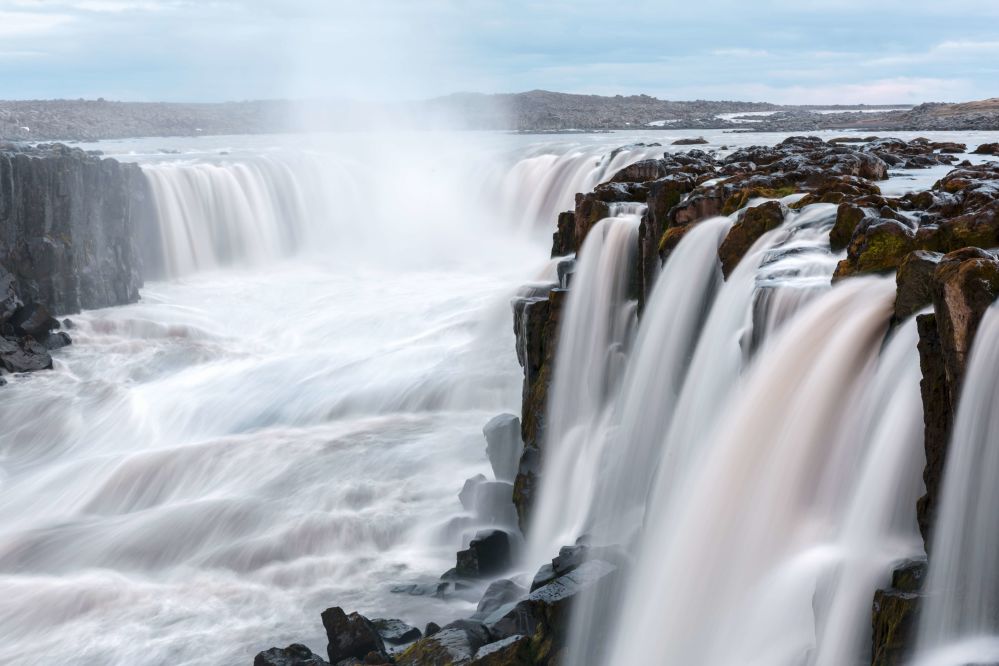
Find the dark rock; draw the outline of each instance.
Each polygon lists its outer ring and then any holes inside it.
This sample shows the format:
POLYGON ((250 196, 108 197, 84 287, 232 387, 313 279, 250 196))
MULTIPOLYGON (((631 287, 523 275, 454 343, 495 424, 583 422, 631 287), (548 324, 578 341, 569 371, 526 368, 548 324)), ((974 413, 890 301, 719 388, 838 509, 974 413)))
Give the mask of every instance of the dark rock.
POLYGON ((54 351, 63 348, 72 344, 72 340, 68 334, 62 331, 58 331, 48 335, 45 340, 44 345, 47 350, 54 351))
POLYGON ((941 344, 936 314, 917 315, 916 321, 919 338, 918 347, 922 377, 920 383, 921 398, 923 405, 925 464, 923 475, 925 492, 917 502, 917 520, 927 553, 932 543, 932 528, 938 508, 945 461, 950 439, 954 411, 941 344))
POLYGON ((22 303, 16 291, 16 282, 15 277, 2 266, 0 266, 0 329, 11 319, 22 305, 22 303))
POLYGON ((531 666, 536 663, 533 659, 530 648, 531 641, 529 637, 518 635, 514 635, 498 641, 482 646, 475 655, 469 665, 476 666, 531 666))
POLYGON ((933 299, 942 350, 946 366, 948 383, 952 390, 951 400, 956 405, 960 396, 953 391, 958 390, 962 384, 967 359, 979 323, 985 311, 999 296, 999 262, 994 255, 977 248, 967 248, 949 253, 941 259, 934 272, 934 292, 933 299))
POLYGON ((847 247, 856 229, 863 218, 874 215, 874 210, 863 208, 852 203, 843 203, 838 206, 836 221, 830 232, 830 247, 835 253, 847 247))
POLYGON ((511 481, 515 478, 520 459, 523 452, 523 443, 521 439, 521 426, 519 418, 511 414, 502 414, 493 418, 484 426, 483 431, 487 444, 486 448, 488 457, 493 470, 494 476, 497 480, 511 481))
POLYGON ((322 612, 321 616, 328 640, 328 653, 329 661, 334 664, 345 659, 363 659, 372 651, 385 656, 386 652, 383 641, 376 628, 370 620, 355 612, 348 615, 339 607, 331 607, 322 612))
POLYGON ((926 569, 925 558, 904 562, 893 571, 892 587, 875 592, 872 616, 872 666, 901 666, 908 663, 915 646, 919 615, 923 599, 921 591, 926 569))
POLYGON ((678 139, 672 142, 671 145, 683 146, 684 145, 694 145, 707 144, 710 142, 702 137, 698 137, 696 138, 684 138, 678 139))
POLYGON ((481 620, 488 616, 504 605, 518 600, 526 595, 527 591, 510 579, 501 579, 490 584, 483 595, 477 606, 475 614, 472 615, 472 619, 481 620))
POLYGON ((575 252, 575 229, 576 227, 574 211, 567 211, 559 214, 556 231, 553 235, 553 244, 551 256, 555 257, 568 255, 575 252))
POLYGON ((95 157, 82 151, 57 144, 14 152, 0 150, 0 261, 15 276, 21 299, 28 303, 44 303, 55 312, 67 313, 137 301, 141 277, 135 233, 138 226, 139 200, 147 196, 145 179, 138 166, 95 157))
POLYGON ((973 152, 974 154, 993 155, 999 156, 999 143, 986 143, 978 146, 973 152))
POLYGON ((443 627, 438 631, 417 641, 396 657, 396 663, 400 666, 424 666, 431 664, 444 666, 452 664, 467 664, 482 646, 489 642, 490 637, 484 626, 476 622, 460 620, 443 627))
POLYGON ((45 369, 51 369, 53 365, 52 359, 47 350, 42 344, 29 339, 16 342, 0 337, 0 365, 9 372, 14 373, 32 372, 45 369))
POLYGON ((457 559, 456 571, 459 576, 471 578, 483 577, 500 573, 511 566, 511 546, 509 534, 501 530, 490 530, 478 533, 471 541, 468 548, 458 552, 457 559))
POLYGON ((257 654, 253 662, 254 666, 329 666, 328 663, 305 646, 300 644, 292 644, 285 648, 272 648, 257 654))
POLYGON ((893 219, 867 217, 862 220, 848 246, 847 258, 838 263, 833 279, 839 279, 857 274, 886 272, 896 269, 906 255, 917 249, 916 234, 909 226, 893 219))
POLYGON ((384 642, 396 645, 402 645, 419 639, 422 635, 419 629, 408 624, 398 619, 392 619, 374 618, 371 622, 377 632, 384 642))
POLYGON ((788 211, 787 207, 779 201, 769 201, 760 205, 747 209, 732 227, 719 248, 718 252, 724 276, 728 277, 745 254, 756 241, 767 232, 777 228, 782 224, 788 211))
POLYGON ((425 637, 429 637, 435 634, 440 631, 441 627, 437 624, 433 622, 428 622, 423 633, 425 637))
POLYGON ((931 305, 933 293, 933 278, 934 272, 943 255, 939 253, 923 251, 917 251, 911 253, 904 258, 899 266, 896 276, 897 291, 893 319, 894 323, 899 323, 923 309, 931 305))
POLYGON ((9 320, 17 336, 30 336, 39 341, 44 341, 51 330, 59 329, 60 325, 58 321, 52 317, 45 306, 37 303, 33 303, 20 307, 9 320))

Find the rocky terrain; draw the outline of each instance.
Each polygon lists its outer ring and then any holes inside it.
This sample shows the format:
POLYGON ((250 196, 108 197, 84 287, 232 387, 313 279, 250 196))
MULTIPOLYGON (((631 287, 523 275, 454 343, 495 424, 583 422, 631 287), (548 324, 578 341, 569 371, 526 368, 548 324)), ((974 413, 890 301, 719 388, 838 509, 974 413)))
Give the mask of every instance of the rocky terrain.
MULTIPOLYGON (((726 277, 760 236, 781 224, 791 209, 818 203, 837 205, 836 223, 828 230, 831 249, 844 253, 832 281, 868 274, 895 274, 897 287, 893 321, 897 323, 932 306, 932 313, 917 315, 922 379, 926 491, 915 510, 928 551, 936 516, 945 456, 969 351, 982 315, 999 294, 999 177, 999 162, 974 163, 960 157, 968 148, 963 144, 872 137, 847 144, 799 135, 777 145, 745 147, 722 158, 697 149, 639 162, 623 169, 591 192, 577 194, 574 210, 560 214, 553 238, 552 257, 570 256, 560 263, 558 284, 526 287, 512 305, 517 356, 524 370, 522 420, 503 416, 484 430, 498 484, 512 476, 513 487, 504 491, 515 505, 521 530, 529 529, 544 440, 546 410, 559 324, 573 258, 592 227, 609 213, 608 203, 630 201, 648 205, 640 225, 632 291, 640 301, 648 295, 656 270, 685 234, 707 217, 734 214, 734 222, 717 254, 726 277), (928 190, 887 198, 878 186, 893 168, 921 168, 941 165, 954 167, 928 190)), ((443 596, 477 588, 489 580, 475 614, 442 627, 432 624, 422 631, 395 620, 372 619, 334 607, 321 614, 329 642, 325 658, 300 645, 265 650, 256 657, 255 666, 319 666, 323 664, 436 664, 527 665, 564 664, 568 610, 582 594, 605 595, 619 583, 627 559, 613 547, 591 547, 584 541, 567 545, 537 573, 528 590, 500 576, 510 565, 510 538, 498 530, 477 536, 431 593, 443 596)), ((871 664, 904 664, 912 648, 927 560, 904 561, 893 573, 890 586, 876 592, 871 602, 871 664)), ((990 144, 974 152, 995 153, 990 144)))
POLYGON ((50 312, 60 315, 137 301, 141 278, 141 262, 137 248, 143 218, 148 222, 145 182, 137 166, 124 164, 60 144, 31 147, 13 144, 0 144, 0 298, 0 332, 0 363, 7 372, 24 372, 49 368, 53 364, 48 352, 70 343, 70 338, 50 312))
POLYGON ((887 110, 895 107, 840 107, 784 106, 766 103, 730 101, 669 101, 644 95, 618 96, 577 95, 537 90, 523 93, 491 95, 462 93, 425 101, 382 105, 337 101, 300 101, 272 100, 218 103, 149 103, 77 100, 0 101, 0 139, 27 141, 75 140, 80 141, 136 137, 276 133, 298 131, 325 131, 357 128, 376 123, 422 127, 454 127, 532 132, 631 129, 722 129, 736 131, 760 131, 803 132, 830 129, 902 130, 999 129, 999 100, 987 100, 962 104, 924 104, 907 111, 887 110), (771 111, 768 116, 730 116, 771 111))

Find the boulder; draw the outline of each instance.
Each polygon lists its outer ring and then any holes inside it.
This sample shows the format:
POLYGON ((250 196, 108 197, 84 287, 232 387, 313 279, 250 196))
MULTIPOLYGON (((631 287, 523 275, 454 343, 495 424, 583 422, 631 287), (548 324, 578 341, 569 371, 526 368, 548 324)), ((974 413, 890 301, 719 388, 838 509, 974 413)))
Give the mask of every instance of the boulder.
POLYGON ((471 541, 468 548, 457 553, 456 573, 460 576, 470 578, 484 577, 500 573, 508 569, 511 564, 511 542, 509 534, 502 530, 487 530, 478 533, 471 541))
POLYGON ((17 336, 29 336, 43 343, 50 331, 60 328, 60 323, 52 317, 45 306, 37 303, 32 303, 19 308, 9 320, 17 336))
POLYGON ((943 255, 939 253, 924 251, 916 251, 907 255, 900 264, 896 276, 897 291, 893 318, 893 322, 897 324, 932 304, 934 272, 943 255))
POLYGON ((754 243, 764 234, 779 227, 783 222, 788 211, 787 207, 779 201, 769 201, 760 205, 746 209, 739 219, 732 227, 719 248, 718 253, 721 263, 723 275, 727 278, 741 259, 754 243))
POLYGON ((670 144, 672 145, 678 146, 707 144, 710 142, 702 137, 697 137, 695 138, 683 138, 675 140, 670 144))
POLYGON ((974 154, 999 156, 999 143, 986 143, 978 146, 973 152, 974 154))
POLYGON ((852 203, 843 203, 838 206, 836 220, 830 232, 830 247, 835 253, 846 248, 861 220, 868 216, 873 216, 874 212, 872 209, 863 208, 852 203))
POLYGON ((16 373, 31 372, 46 369, 50 369, 54 366, 52 359, 47 350, 42 344, 29 339, 15 342, 5 338, 0 338, 0 365, 9 372, 16 373))
POLYGON ((348 615, 339 607, 331 607, 322 612, 321 616, 328 640, 328 657, 332 664, 351 658, 362 660, 372 651, 387 658, 385 645, 374 624, 367 618, 355 612, 348 615))
POLYGON ((912 228, 899 220, 868 217, 862 220, 848 246, 847 258, 838 263, 834 276, 834 280, 858 274, 887 272, 896 269, 906 255, 917 249, 916 234, 912 228))
POLYGON ((490 641, 489 633, 481 623, 466 620, 458 620, 415 642, 396 657, 395 663, 400 666, 415 666, 465 664, 471 661, 481 647, 490 641))
POLYGON ((427 637, 431 636, 439 632, 441 628, 439 625, 433 622, 428 622, 423 633, 424 636, 427 637))
POLYGON ((516 475, 519 461, 523 452, 523 443, 521 439, 521 425, 519 417, 509 414, 501 414, 490 420, 483 428, 483 433, 486 440, 486 451, 494 474, 494 478, 501 481, 513 481, 516 475))
POLYGON ((412 642, 420 638, 422 634, 419 629, 407 624, 401 620, 396 619, 374 618, 371 622, 378 634, 386 644, 401 645, 412 642))
POLYGON ((527 594, 527 590, 510 579, 501 579, 491 583, 478 603, 475 613, 470 618, 480 621, 491 614, 504 605, 517 601, 527 594))
POLYGON ((484 645, 476 653, 470 664, 474 666, 532 666, 536 663, 533 658, 530 647, 531 643, 530 638, 522 635, 514 635, 498 641, 484 645))
POLYGON ((292 644, 285 648, 274 648, 258 653, 254 659, 253 666, 329 666, 328 662, 324 660, 302 644, 292 644))

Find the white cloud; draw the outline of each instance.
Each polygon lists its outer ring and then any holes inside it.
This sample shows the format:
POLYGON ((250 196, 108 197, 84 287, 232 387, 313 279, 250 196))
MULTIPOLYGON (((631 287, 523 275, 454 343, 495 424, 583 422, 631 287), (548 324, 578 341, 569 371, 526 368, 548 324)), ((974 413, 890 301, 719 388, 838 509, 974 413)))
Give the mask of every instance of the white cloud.
POLYGON ((73 17, 66 14, 38 13, 22 11, 6 11, 0 10, 0 37, 15 37, 36 36, 49 33, 73 21, 73 17))

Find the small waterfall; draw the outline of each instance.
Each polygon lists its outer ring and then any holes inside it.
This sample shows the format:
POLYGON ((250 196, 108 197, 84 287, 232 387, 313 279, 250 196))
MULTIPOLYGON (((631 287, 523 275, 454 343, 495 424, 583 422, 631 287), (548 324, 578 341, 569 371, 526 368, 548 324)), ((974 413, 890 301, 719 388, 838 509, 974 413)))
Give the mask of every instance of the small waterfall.
POLYGON ((617 205, 610 211, 618 216, 603 219, 592 229, 583 245, 561 325, 560 343, 557 351, 544 452, 546 474, 553 474, 552 482, 546 480, 539 506, 532 519, 530 534, 544 535, 545 544, 529 543, 529 559, 539 554, 544 559, 550 536, 556 541, 575 536, 586 516, 587 507, 583 502, 563 503, 563 490, 571 497, 587 497, 599 471, 597 456, 591 454, 600 448, 598 424, 606 418, 605 407, 619 385, 636 318, 636 303, 629 298, 629 287, 633 282, 640 210, 617 205), (546 497, 550 487, 559 497, 546 497))
POLYGON ((867 606, 874 587, 870 572, 884 574, 886 562, 919 548, 914 523, 914 500, 918 489, 920 413, 913 383, 895 397, 896 381, 918 377, 912 331, 896 337, 879 361, 879 351, 894 297, 893 283, 879 279, 854 279, 813 301, 762 347, 746 377, 738 383, 713 435, 699 435, 697 460, 681 475, 660 473, 649 502, 650 511, 608 663, 639 663, 650 653, 661 663, 748 664, 852 663, 859 659, 857 637, 836 630, 846 608, 856 613, 865 589, 867 606), (873 552, 853 547, 861 539, 873 552), (817 646, 816 617, 822 626, 817 646), (709 572, 707 578, 690 574, 695 571, 709 572), (815 595, 821 583, 828 594, 815 595), (826 642, 841 643, 828 652, 826 642), (858 479, 858 463, 866 471, 858 479))
POLYGON ((168 276, 175 277, 202 270, 234 266, 254 266, 285 257, 318 239, 320 231, 334 209, 323 185, 315 176, 318 166, 305 159, 295 162, 269 157, 258 157, 251 160, 231 163, 167 163, 144 166, 144 172, 151 188, 160 231, 164 267, 168 276))
POLYGON ((996 446, 999 428, 999 307, 993 304, 982 318, 971 353, 945 469, 940 509, 925 588, 927 596, 919 628, 916 663, 920 666, 951 666, 972 663, 995 663, 999 658, 999 573, 996 558, 999 546, 999 450, 996 446))

